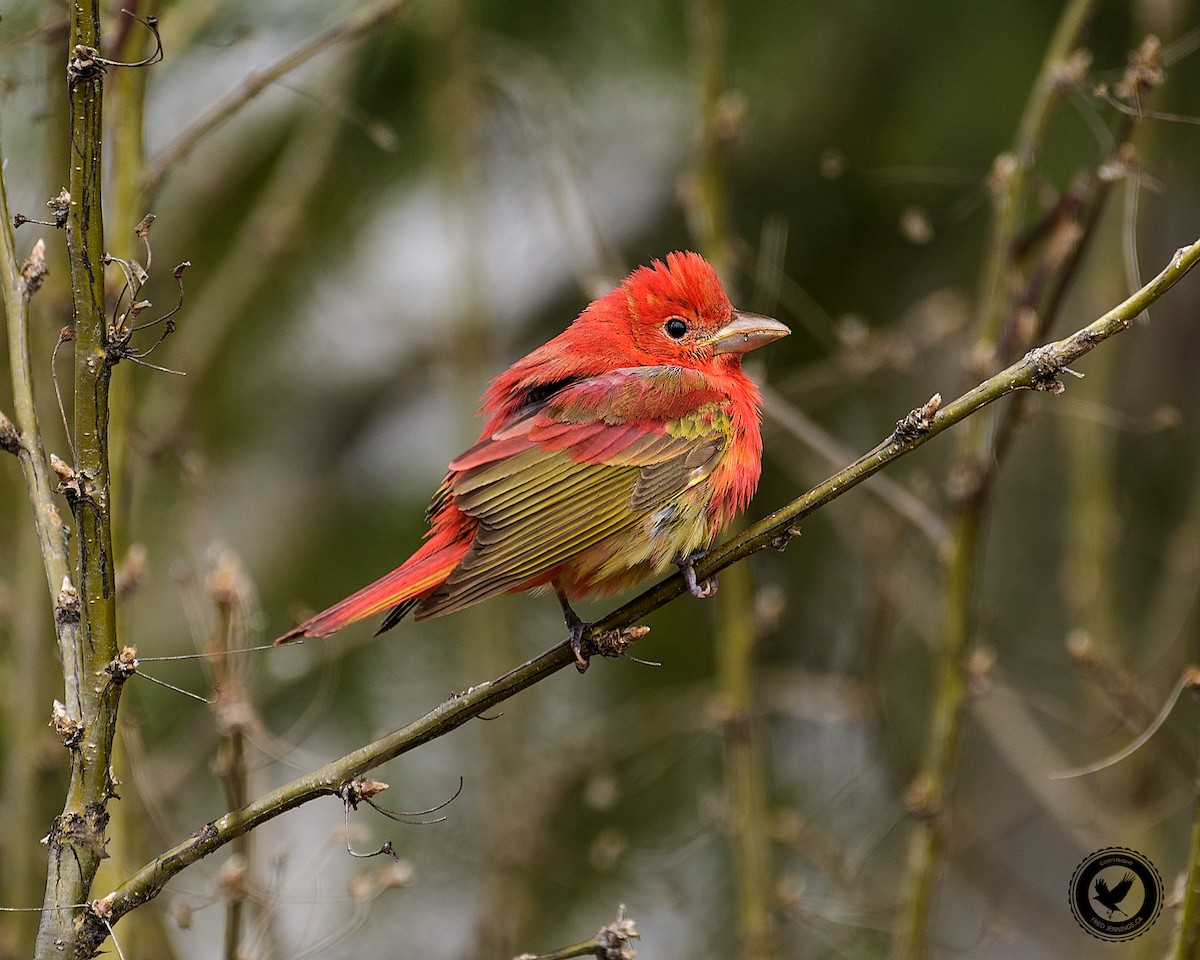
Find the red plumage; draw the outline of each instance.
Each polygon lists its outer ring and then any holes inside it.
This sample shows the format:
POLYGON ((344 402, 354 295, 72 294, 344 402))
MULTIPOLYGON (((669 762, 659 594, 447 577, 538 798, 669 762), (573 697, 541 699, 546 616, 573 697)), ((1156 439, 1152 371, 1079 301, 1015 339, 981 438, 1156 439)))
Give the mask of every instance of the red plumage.
POLYGON ((569 608, 568 599, 624 589, 710 546, 720 529, 749 503, 760 474, 759 392, 741 369, 741 354, 787 334, 787 328, 773 319, 734 311, 712 267, 696 253, 675 253, 633 272, 614 290, 590 304, 569 328, 498 375, 485 393, 480 411, 488 418, 476 444, 453 462, 428 512, 431 527, 423 546, 395 570, 284 634, 277 643, 329 634, 390 608, 381 630, 388 629, 413 608, 418 619, 444 614, 498 594, 552 584, 562 601, 578 652, 583 625, 569 608))

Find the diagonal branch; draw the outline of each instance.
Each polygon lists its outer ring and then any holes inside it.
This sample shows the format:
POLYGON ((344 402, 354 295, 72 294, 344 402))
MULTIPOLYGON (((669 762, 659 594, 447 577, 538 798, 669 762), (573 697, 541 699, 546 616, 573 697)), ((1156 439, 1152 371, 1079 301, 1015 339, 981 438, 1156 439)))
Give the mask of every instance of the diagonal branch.
MULTIPOLYGON (((782 548, 794 534, 795 523, 890 464, 1000 398, 1019 391, 1063 392, 1060 376, 1074 362, 1106 340, 1130 327, 1138 315, 1164 294, 1200 261, 1200 239, 1179 250, 1157 278, 1099 319, 1066 338, 1032 350, 1025 357, 943 407, 937 396, 898 422, 895 431, 883 443, 813 489, 769 515, 695 565, 698 578, 707 578, 767 547, 782 548)), ((108 934, 108 924, 156 896, 170 879, 186 867, 270 819, 318 797, 332 795, 349 780, 453 730, 496 705, 576 661, 569 641, 564 641, 501 677, 481 684, 447 700, 418 720, 279 788, 205 826, 145 866, 85 912, 81 946, 98 945, 108 934)), ((629 628, 648 614, 687 592, 682 574, 665 579, 595 623, 591 637, 629 628)))

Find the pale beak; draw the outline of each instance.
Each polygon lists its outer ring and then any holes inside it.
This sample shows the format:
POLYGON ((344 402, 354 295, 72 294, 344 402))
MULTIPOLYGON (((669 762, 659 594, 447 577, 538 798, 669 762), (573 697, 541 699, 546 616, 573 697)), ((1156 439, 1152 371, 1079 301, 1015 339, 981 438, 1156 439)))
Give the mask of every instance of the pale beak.
POLYGON ((765 345, 790 334, 790 328, 777 320, 763 315, 735 310, 732 320, 717 331, 710 340, 714 353, 732 353, 741 354, 765 345))

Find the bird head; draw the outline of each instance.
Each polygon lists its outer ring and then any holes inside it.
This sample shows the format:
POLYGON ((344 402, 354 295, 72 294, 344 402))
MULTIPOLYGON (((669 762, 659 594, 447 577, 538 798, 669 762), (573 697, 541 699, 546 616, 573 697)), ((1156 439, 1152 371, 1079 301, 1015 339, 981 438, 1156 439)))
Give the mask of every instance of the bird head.
POLYGON ((787 326, 771 318, 734 309, 709 261, 693 252, 673 252, 663 260, 635 270, 608 298, 624 300, 619 311, 607 311, 617 325, 628 325, 627 335, 634 348, 653 362, 704 369, 713 366, 739 366, 741 355, 789 334, 787 326))
POLYGON ((696 252, 673 252, 663 260, 635 269, 620 285, 590 304, 564 332, 519 360, 493 380, 486 393, 481 411, 492 415, 485 433, 507 416, 526 409, 569 382, 623 368, 647 366, 680 366, 715 373, 739 369, 742 354, 789 334, 787 326, 770 317, 734 310, 712 266, 696 252))

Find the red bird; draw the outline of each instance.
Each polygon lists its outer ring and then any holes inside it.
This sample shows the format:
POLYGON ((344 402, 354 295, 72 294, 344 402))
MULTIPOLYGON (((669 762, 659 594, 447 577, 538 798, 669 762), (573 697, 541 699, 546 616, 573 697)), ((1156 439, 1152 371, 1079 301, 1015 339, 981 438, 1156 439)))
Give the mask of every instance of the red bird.
POLYGON ((741 368, 742 354, 787 335, 789 328, 774 319, 733 309, 711 264, 695 253, 681 251, 631 273, 618 287, 589 305, 567 330, 497 375, 484 395, 480 412, 489 418, 476 444, 453 462, 426 515, 431 526, 423 546, 395 570, 284 634, 276 643, 327 635, 388 609, 379 633, 393 627, 412 609, 417 620, 447 614, 496 595, 550 585, 560 601, 580 670, 588 665, 582 642, 587 626, 573 611, 569 601, 591 594, 613 594, 677 564, 694 596, 710 596, 716 582, 698 582, 692 562, 712 544, 719 531, 746 507, 757 486, 761 467, 760 394, 741 368))

